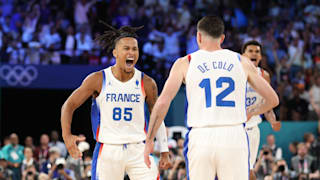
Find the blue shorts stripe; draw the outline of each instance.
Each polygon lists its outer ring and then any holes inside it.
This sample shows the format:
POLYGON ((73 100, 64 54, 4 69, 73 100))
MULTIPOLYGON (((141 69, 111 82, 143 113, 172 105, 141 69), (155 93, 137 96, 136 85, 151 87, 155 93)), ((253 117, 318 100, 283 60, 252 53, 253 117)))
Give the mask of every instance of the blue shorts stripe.
POLYGON ((192 128, 188 128, 188 131, 185 137, 184 148, 184 154, 186 166, 187 180, 190 180, 189 175, 189 162, 187 154, 188 154, 188 148, 189 134, 192 128))
POLYGON ((246 129, 245 131, 245 123, 243 123, 245 133, 246 133, 247 142, 248 150, 248 179, 250 179, 250 145, 249 142, 250 144, 249 139, 246 129))
POLYGON ((99 154, 100 146, 101 148, 101 143, 97 142, 96 141, 96 145, 93 153, 92 162, 91 176, 91 180, 99 180, 97 172, 97 163, 99 154))

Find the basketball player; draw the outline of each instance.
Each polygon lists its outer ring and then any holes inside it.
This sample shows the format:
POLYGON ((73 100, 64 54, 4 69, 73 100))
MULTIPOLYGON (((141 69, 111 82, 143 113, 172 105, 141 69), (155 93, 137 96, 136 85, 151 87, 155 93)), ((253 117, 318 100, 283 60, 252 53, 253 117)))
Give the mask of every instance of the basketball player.
MULTIPOLYGON (((260 131, 258 126, 262 121, 260 115, 258 115, 250 118, 246 123, 246 129, 248 134, 250 147, 250 180, 255 180, 256 178, 253 170, 256 160, 258 152, 260 137, 260 131)), ((266 81, 270 83, 270 74, 258 66, 262 58, 262 45, 258 42, 254 40, 246 42, 243 46, 242 51, 243 55, 250 59, 257 69, 259 75, 263 77, 266 81)), ((246 101, 247 111, 251 113, 253 111, 264 102, 263 98, 256 91, 251 88, 248 83, 247 88, 246 101)), ((278 121, 276 121, 276 117, 272 109, 264 114, 265 118, 269 121, 273 130, 275 131, 279 131, 281 127, 281 123, 278 121)))
MULTIPOLYGON (((143 153, 145 145, 143 141, 146 139, 145 101, 151 111, 157 98, 157 87, 155 81, 150 77, 136 69, 135 65, 139 57, 139 52, 136 31, 141 28, 135 28, 127 26, 117 29, 105 24, 111 29, 97 38, 98 42, 105 48, 112 51, 113 55, 116 59, 116 65, 91 74, 87 76, 79 88, 75 90, 63 105, 61 113, 61 122, 63 138, 70 155, 74 158, 79 158, 83 155, 79 150, 76 143, 84 139, 71 134, 71 125, 73 112, 91 96, 92 98, 92 105, 91 120, 94 137, 97 142, 93 155, 92 170, 92 180, 124 180, 125 171, 129 176, 131 180, 146 180, 157 179, 158 175, 158 171, 154 160, 151 164, 151 169, 144 164, 143 153)), ((159 141, 161 144, 160 168, 166 168, 170 167, 165 125, 161 123, 161 129, 158 134, 159 141)))
POLYGON ((186 93, 188 102, 187 119, 186 124, 189 129, 185 141, 184 153, 186 161, 187 173, 188 179, 195 180, 199 179, 204 180, 213 180, 216 175, 219 179, 226 180, 231 180, 235 179, 244 180, 249 180, 249 158, 250 154, 248 145, 248 138, 245 130, 246 114, 245 95, 247 82, 265 99, 264 103, 250 115, 258 115, 266 112, 278 105, 279 101, 276 93, 271 87, 258 73, 256 68, 249 59, 235 52, 221 48, 221 44, 225 38, 224 33, 224 25, 222 20, 215 16, 205 16, 197 23, 197 42, 200 50, 181 58, 176 61, 172 68, 163 90, 152 111, 150 121, 144 154, 145 158, 145 163, 150 166, 150 160, 148 154, 151 152, 154 138, 158 128, 161 124, 167 112, 171 102, 183 82, 186 84, 186 93))

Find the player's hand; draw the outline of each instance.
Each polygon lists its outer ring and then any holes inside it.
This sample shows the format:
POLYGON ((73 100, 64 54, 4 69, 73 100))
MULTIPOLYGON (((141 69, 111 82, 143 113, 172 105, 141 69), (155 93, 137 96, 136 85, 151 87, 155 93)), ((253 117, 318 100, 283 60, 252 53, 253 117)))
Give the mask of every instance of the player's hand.
POLYGON ((271 122, 271 126, 274 131, 280 131, 281 127, 281 122, 280 121, 276 121, 272 123, 271 122))
POLYGON ((169 152, 162 152, 160 155, 159 168, 164 170, 168 169, 172 167, 172 164, 169 156, 169 152))
POLYGON ((154 142, 152 141, 150 141, 146 140, 144 152, 144 161, 148 168, 152 167, 151 166, 151 162, 149 157, 150 155, 153 151, 154 142))
POLYGON ((85 137, 81 136, 70 135, 70 136, 65 137, 63 138, 67 149, 69 153, 74 159, 78 159, 82 157, 82 153, 79 149, 77 145, 77 143, 85 140, 85 137))
POLYGON ((251 112, 247 110, 246 109, 247 121, 249 121, 253 115, 252 112, 251 112))

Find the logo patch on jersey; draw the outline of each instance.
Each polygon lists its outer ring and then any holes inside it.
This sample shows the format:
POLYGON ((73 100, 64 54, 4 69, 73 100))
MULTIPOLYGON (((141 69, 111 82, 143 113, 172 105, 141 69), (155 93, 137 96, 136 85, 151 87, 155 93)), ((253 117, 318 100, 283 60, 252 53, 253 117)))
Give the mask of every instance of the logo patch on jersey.
POLYGON ((139 89, 139 82, 140 81, 136 80, 136 88, 134 89, 139 89))

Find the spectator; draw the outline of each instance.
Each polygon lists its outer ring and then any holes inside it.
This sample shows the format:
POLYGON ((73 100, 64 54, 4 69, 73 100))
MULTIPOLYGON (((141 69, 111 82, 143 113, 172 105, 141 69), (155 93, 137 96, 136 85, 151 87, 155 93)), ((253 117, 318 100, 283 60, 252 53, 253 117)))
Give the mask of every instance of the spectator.
POLYGON ((58 147, 54 146, 55 147, 50 147, 49 152, 49 156, 48 160, 44 162, 41 164, 40 165, 40 172, 44 172, 44 173, 48 174, 50 170, 54 165, 57 159, 61 157, 60 153, 60 149, 58 147))
POLYGON ((21 165, 24 158, 24 156, 23 152, 24 148, 23 146, 19 144, 19 139, 17 134, 13 133, 10 136, 10 144, 7 145, 2 148, 2 151, 4 156, 7 161, 8 165, 8 168, 12 170, 14 175, 13 178, 13 180, 20 180, 21 178, 21 165))
POLYGON ((0 180, 13 180, 14 178, 14 176, 13 171, 8 168, 8 163, 4 156, 5 155, 1 152, 3 151, 0 151, 0 180))
POLYGON ((278 160, 282 159, 282 151, 281 147, 276 146, 275 141, 276 143, 275 136, 273 134, 269 134, 267 137, 267 142, 266 146, 270 148, 272 153, 272 156, 276 159, 274 160, 278 160))
POLYGON ((308 108, 311 109, 309 117, 309 119, 316 120, 320 121, 320 74, 316 75, 315 76, 315 82, 312 87, 311 87, 309 91, 310 103, 311 106, 308 108))
POLYGON ((53 165, 52 165, 50 170, 48 174, 50 178, 54 179, 65 180, 76 180, 75 177, 74 172, 72 170, 65 168, 66 162, 64 158, 58 158, 53 165))
POLYGON ((38 176, 39 174, 34 165, 28 165, 24 171, 22 173, 22 180, 38 180, 38 176))
POLYGON ((31 136, 27 136, 25 139, 24 144, 25 144, 25 148, 26 147, 32 148, 30 149, 34 152, 35 151, 35 147, 33 143, 33 138, 31 136))
POLYGON ((55 27, 51 27, 50 30, 51 31, 42 38, 43 39, 42 44, 43 44, 45 48, 53 50, 58 50, 61 46, 61 38, 59 34, 57 33, 57 29, 55 27))
POLYGON ((38 177, 38 180, 50 180, 49 176, 48 175, 44 173, 40 173, 38 177))
POLYGON ((84 51, 89 51, 91 50, 93 46, 92 37, 88 34, 85 32, 85 28, 82 27, 80 30, 80 32, 75 35, 75 40, 76 38, 77 45, 76 47, 77 51, 76 55, 78 56, 82 55, 84 51))
POLYGON ((294 171, 293 178, 307 178, 308 174, 311 173, 311 165, 313 161, 313 157, 308 154, 308 150, 306 144, 302 143, 298 144, 298 155, 292 158, 291 161, 292 161, 291 164, 293 171, 294 171))
POLYGON ((38 34, 36 33, 33 37, 33 39, 28 43, 27 56, 25 62, 25 64, 40 64, 41 56, 42 50, 43 52, 42 46, 38 38, 38 34))
POLYGON ((281 159, 279 160, 277 160, 274 165, 272 171, 271 175, 273 178, 273 180, 289 180, 291 175, 291 170, 289 169, 287 164, 285 160, 281 159))
POLYGON ((313 59, 314 63, 319 70, 320 68, 320 44, 318 44, 317 46, 316 44, 315 53, 313 59))
POLYGON ((272 173, 274 162, 274 158, 272 154, 272 150, 268 147, 266 146, 262 148, 259 153, 258 159, 255 165, 254 169, 257 179, 264 179, 262 178, 268 175, 271 175, 272 173))
POLYGON ((289 99, 287 103, 288 111, 288 119, 291 120, 298 121, 302 120, 306 120, 308 112, 308 102, 300 97, 300 90, 296 87, 294 87, 293 90, 293 97, 289 99))
POLYGON ((49 144, 50 147, 54 147, 55 146, 59 148, 61 157, 66 157, 67 155, 67 150, 65 144, 63 142, 59 141, 59 135, 57 131, 55 130, 54 129, 51 133, 51 140, 49 144))
POLYGON ((29 147, 25 147, 24 150, 24 160, 22 162, 21 168, 21 172, 28 171, 29 167, 32 166, 33 166, 38 173, 39 170, 39 165, 35 160, 33 157, 33 152, 31 148, 29 147))
POLYGON ((49 136, 46 134, 42 134, 40 138, 40 144, 37 148, 36 146, 35 154, 35 158, 38 163, 39 163, 40 167, 41 167, 41 166, 44 162, 48 160, 49 156, 49 136))
POLYGON ((78 31, 82 25, 84 27, 89 27, 89 20, 87 15, 92 5, 94 5, 96 2, 96 0, 90 0, 88 3, 87 0, 75 0, 74 17, 74 21, 76 25, 76 30, 78 31))
POLYGON ((40 14, 40 9, 39 5, 35 5, 32 10, 27 16, 24 21, 22 28, 23 31, 22 36, 22 41, 25 43, 27 43, 32 40, 33 36, 33 34, 36 30, 36 26, 38 22, 40 14))
POLYGON ((65 51, 64 54, 65 60, 64 58, 63 62, 68 63, 70 63, 72 58, 75 54, 76 46, 77 43, 74 35, 74 30, 72 26, 69 26, 67 30, 67 35, 64 41, 64 45, 63 46, 65 51))
POLYGON ((186 165, 184 160, 182 159, 177 159, 174 163, 173 167, 170 172, 168 176, 168 180, 184 180, 186 177, 186 165))
POLYGON ((297 154, 297 148, 298 142, 294 141, 295 142, 291 142, 289 145, 289 150, 291 154, 291 156, 296 156, 297 154))
POLYGON ((304 44, 302 40, 301 41, 299 37, 295 37, 293 41, 289 46, 288 50, 289 58, 289 64, 291 69, 290 70, 290 78, 294 78, 297 72, 301 71, 302 69, 303 51, 303 46, 304 44))
POLYGON ((168 25, 165 32, 155 31, 155 34, 162 37, 164 40, 164 46, 166 50, 167 54, 167 63, 166 68, 170 68, 171 66, 174 62, 180 55, 180 49, 179 40, 179 36, 183 34, 185 32, 179 31, 175 32, 173 28, 169 26, 168 25))

